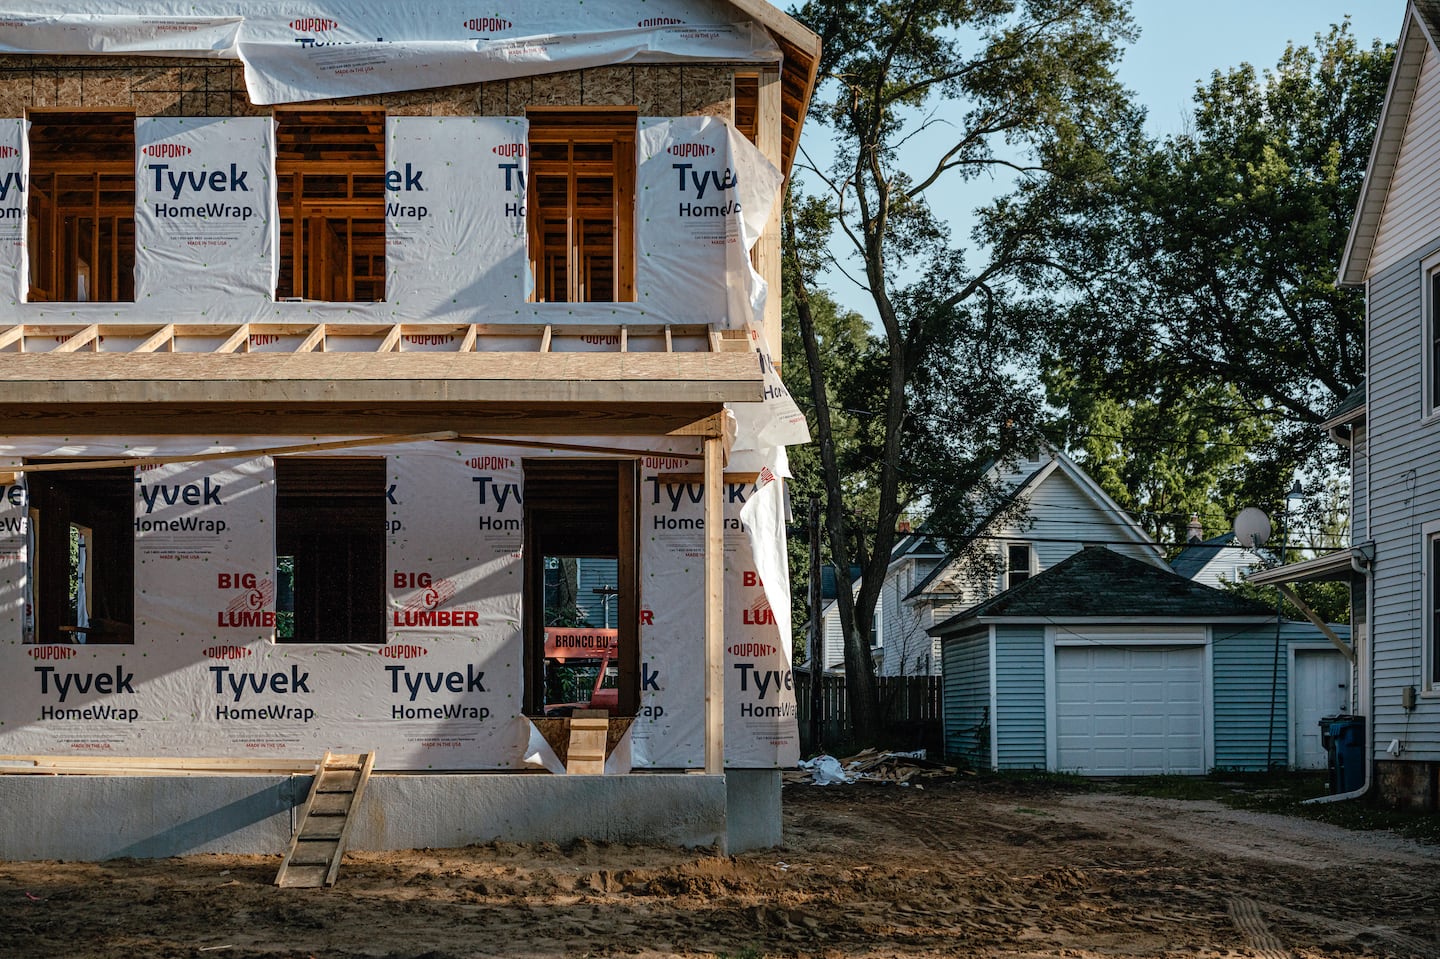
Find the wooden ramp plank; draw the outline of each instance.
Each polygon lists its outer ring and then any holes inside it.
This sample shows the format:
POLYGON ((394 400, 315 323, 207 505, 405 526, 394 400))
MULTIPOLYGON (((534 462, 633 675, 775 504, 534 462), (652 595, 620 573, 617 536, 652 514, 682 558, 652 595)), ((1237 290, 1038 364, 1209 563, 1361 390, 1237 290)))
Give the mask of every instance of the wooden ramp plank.
POLYGON ((286 887, 316 887, 334 884, 359 804, 373 767, 375 754, 334 754, 327 752, 315 769, 311 788, 301 811, 299 823, 276 877, 276 885, 286 887))
POLYGON ((570 720, 570 734, 567 751, 566 774, 591 775, 603 775, 609 723, 608 712, 603 710, 575 710, 570 720))

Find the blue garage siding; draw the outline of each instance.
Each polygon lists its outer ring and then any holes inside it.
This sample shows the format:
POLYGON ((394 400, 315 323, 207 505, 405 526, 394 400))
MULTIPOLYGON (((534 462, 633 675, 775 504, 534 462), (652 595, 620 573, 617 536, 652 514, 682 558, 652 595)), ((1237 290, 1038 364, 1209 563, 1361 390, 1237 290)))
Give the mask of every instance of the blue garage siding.
MULTIPOLYGON (((1275 673, 1275 626, 1213 626, 1214 747, 1215 767, 1225 769, 1257 770, 1266 768, 1267 759, 1278 765, 1289 765, 1288 665, 1288 644, 1299 641, 1310 643, 1322 638, 1315 626, 1304 622, 1288 622, 1282 625, 1278 677, 1275 673), (1273 726, 1271 718, 1272 682, 1274 687, 1273 726), (1270 746, 1267 754, 1267 725, 1270 729, 1270 746)), ((1348 629, 1340 626, 1336 632, 1348 639, 1348 629)))
POLYGON ((1045 631, 1043 626, 998 626, 996 630, 997 744, 997 769, 1044 769, 1047 757, 1045 717, 1045 631))
POLYGON ((982 632, 944 641, 942 648, 942 670, 944 705, 944 741, 946 754, 979 768, 989 768, 992 763, 990 748, 989 643, 987 630, 982 632))

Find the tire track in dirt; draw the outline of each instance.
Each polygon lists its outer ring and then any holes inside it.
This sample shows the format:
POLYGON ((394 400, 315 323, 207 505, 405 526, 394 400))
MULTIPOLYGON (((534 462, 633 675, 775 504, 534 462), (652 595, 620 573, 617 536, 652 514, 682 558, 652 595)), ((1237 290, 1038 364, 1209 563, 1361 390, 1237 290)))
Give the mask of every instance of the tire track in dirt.
POLYGON ((1257 954, 1257 959, 1291 959, 1291 954, 1271 931, 1261 914, 1255 901, 1243 898, 1232 898, 1228 904, 1228 913, 1236 928, 1244 937, 1257 954))
POLYGON ((1380 948, 1391 954, 1420 957, 1433 957, 1440 954, 1440 941, 1423 939, 1406 933, 1387 924, 1368 924, 1349 921, 1337 916, 1298 910, 1272 903, 1261 902, 1256 904, 1265 912, 1311 928, 1342 937, 1345 943, 1364 949, 1380 948))

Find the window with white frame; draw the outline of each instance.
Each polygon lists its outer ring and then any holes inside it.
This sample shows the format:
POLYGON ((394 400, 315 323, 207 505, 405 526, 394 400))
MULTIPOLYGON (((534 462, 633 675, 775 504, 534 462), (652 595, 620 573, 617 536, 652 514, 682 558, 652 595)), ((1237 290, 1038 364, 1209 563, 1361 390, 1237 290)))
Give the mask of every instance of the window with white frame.
POLYGON ((1032 572, 1033 551, 1029 543, 1012 543, 1007 545, 1007 556, 1005 588, 1012 588, 1030 577, 1032 572))
POLYGON ((1440 411, 1440 254, 1422 263, 1423 279, 1422 290, 1424 343, 1422 356, 1423 378, 1423 400, 1422 407, 1424 415, 1432 415, 1440 411))
POLYGON ((1440 689, 1440 533, 1439 524, 1429 524, 1426 529, 1428 557, 1427 598, 1429 609, 1428 663, 1426 669, 1424 686, 1428 689, 1440 689))

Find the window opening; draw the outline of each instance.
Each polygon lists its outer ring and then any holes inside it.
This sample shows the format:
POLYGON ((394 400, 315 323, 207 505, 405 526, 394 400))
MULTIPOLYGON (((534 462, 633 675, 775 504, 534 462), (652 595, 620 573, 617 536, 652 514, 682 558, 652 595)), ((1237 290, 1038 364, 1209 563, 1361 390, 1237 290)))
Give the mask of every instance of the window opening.
POLYGON ((757 143, 759 99, 759 75, 736 75, 733 82, 733 126, 753 144, 757 143))
POLYGON ((109 111, 35 111, 28 113, 29 187, 27 238, 30 266, 28 302, 129 302, 134 300, 134 274, 135 138, 133 113, 109 111))
POLYGON ((1031 547, 1027 544, 1009 544, 1007 548, 1007 588, 1013 587, 1031 577, 1031 547))
POLYGON ((545 302, 610 302, 634 300, 634 196, 637 111, 597 111, 528 109, 530 153, 527 214, 531 267, 536 282, 535 300, 545 302))
POLYGON ((276 151, 277 196, 280 219, 280 260, 277 297, 335 302, 379 302, 385 299, 385 114, 383 110, 298 110, 276 110, 276 151))
POLYGON ((34 643, 128 644, 133 642, 134 534, 134 471, 123 468, 32 473, 28 478, 32 546, 30 593, 35 604, 34 643))
POLYGON ((1440 410, 1440 267, 1427 273, 1428 289, 1428 322, 1430 389, 1428 408, 1431 413, 1440 410))
POLYGON ((638 709, 638 600, 635 468, 633 460, 525 460, 525 564, 526 713, 532 716, 567 716, 576 708, 605 709, 616 715, 635 715, 638 709))
POLYGON ((1440 688, 1440 564, 1440 536, 1432 536, 1430 540, 1430 562, 1431 618, 1429 683, 1431 688, 1440 688))
POLYGON ((276 642, 384 644, 385 500, 387 473, 384 458, 286 458, 275 459, 276 487, 276 642))

